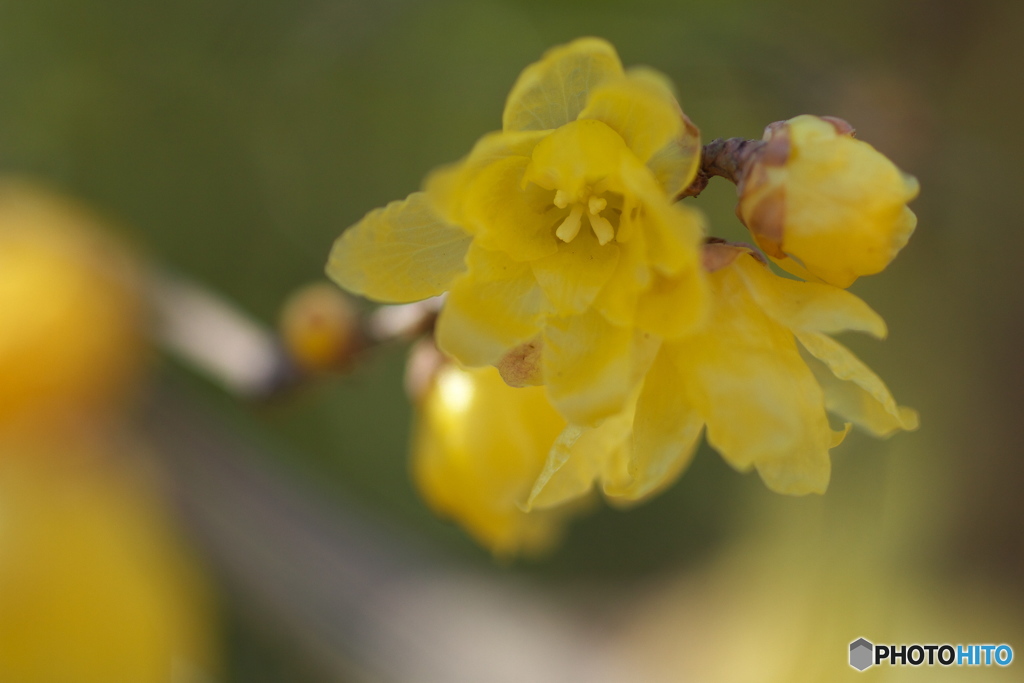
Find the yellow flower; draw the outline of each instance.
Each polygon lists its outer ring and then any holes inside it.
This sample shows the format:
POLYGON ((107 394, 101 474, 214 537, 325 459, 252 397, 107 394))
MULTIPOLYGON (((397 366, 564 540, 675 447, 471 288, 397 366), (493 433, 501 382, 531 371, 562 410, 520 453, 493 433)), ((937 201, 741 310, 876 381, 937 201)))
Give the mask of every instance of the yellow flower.
POLYGON ((196 563, 181 543, 149 480, 153 464, 142 459, 123 431, 119 408, 137 380, 145 349, 137 265, 88 212, 67 200, 23 182, 2 179, 0 189, 0 681, 105 683, 110 681, 159 682, 204 676, 215 662, 211 600, 196 563))
POLYGON ((648 69, 624 71, 613 48, 602 39, 584 38, 554 49, 522 73, 509 96, 503 116, 503 130, 484 136, 465 160, 431 174, 424 190, 373 212, 343 234, 333 249, 326 272, 345 288, 380 301, 410 301, 449 292, 435 332, 439 347, 468 367, 494 364, 515 347, 535 339, 543 348, 542 375, 551 403, 572 423, 589 424, 620 411, 639 376, 640 359, 650 338, 677 338, 691 332, 705 313, 705 286, 697 257, 703 222, 696 212, 671 201, 694 177, 700 154, 699 133, 682 114, 664 78, 648 69))
POLYGON ((550 495, 542 510, 525 511, 537 479, 545 475, 545 465, 553 445, 586 466, 616 457, 625 473, 624 444, 629 432, 611 429, 615 420, 608 420, 598 429, 577 430, 570 428, 548 401, 542 387, 512 388, 505 384, 494 368, 464 370, 450 364, 441 369, 421 402, 413 451, 413 473, 419 490, 437 514, 454 519, 497 556, 509 556, 520 552, 537 553, 553 545, 573 508, 556 504, 577 498, 589 489, 595 473, 588 474, 583 490, 572 489, 572 482, 565 482, 567 493, 557 502, 550 495), (567 439, 580 445, 566 447, 567 439), (577 431, 588 433, 582 440, 577 431))
POLYGON ((186 551, 155 494, 138 472, 129 470, 134 453, 115 453, 112 444, 82 446, 81 441, 48 445, 0 442, 0 680, 23 683, 131 681, 135 683, 163 683, 211 674, 215 662, 211 596, 192 555, 186 551))
POLYGON ((21 181, 0 178, 0 378, 0 429, 33 423, 52 430, 52 420, 72 414, 92 413, 111 407, 136 377, 143 354, 141 309, 135 266, 120 245, 108 238, 94 217, 68 200, 21 181))
POLYGON ((777 276, 747 248, 724 244, 706 245, 703 258, 709 273, 712 312, 701 332, 663 344, 644 381, 634 411, 628 481, 613 467, 594 471, 594 477, 603 481, 606 495, 628 502, 650 496, 673 482, 689 463, 704 427, 710 444, 734 467, 742 472, 755 467, 771 490, 789 494, 822 493, 828 485, 830 469, 828 450, 839 444, 847 431, 832 431, 826 410, 881 437, 898 429, 915 430, 919 419, 913 410, 897 406, 883 381, 829 334, 852 329, 883 337, 886 332, 884 321, 861 300, 843 289, 819 283, 800 282, 777 276))
POLYGON ((855 139, 848 124, 840 120, 804 115, 769 127, 765 133, 766 148, 747 171, 740 185, 738 214, 753 235, 758 245, 783 269, 805 279, 824 282, 846 288, 859 277, 883 271, 905 244, 916 226, 916 215, 905 205, 918 194, 918 182, 898 169, 892 162, 868 144, 855 139))

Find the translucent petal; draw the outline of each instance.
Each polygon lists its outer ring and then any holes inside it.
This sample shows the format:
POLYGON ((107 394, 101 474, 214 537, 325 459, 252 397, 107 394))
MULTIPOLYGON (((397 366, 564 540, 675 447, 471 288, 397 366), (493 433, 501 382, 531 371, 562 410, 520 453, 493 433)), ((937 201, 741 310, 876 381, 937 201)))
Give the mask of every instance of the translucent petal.
MULTIPOLYGON (((432 171, 425 182, 426 191, 436 211, 448 221, 462 226, 466 221, 463 210, 463 204, 467 187, 483 169, 495 162, 512 157, 530 157, 537 143, 547 135, 549 131, 521 131, 508 133, 494 132, 484 135, 476 144, 468 156, 459 161, 432 171)), ((473 225, 463 225, 468 231, 473 232, 473 225)))
POLYGON ((524 511, 531 512, 536 507, 555 504, 583 495, 589 491, 593 482, 593 477, 582 477, 578 476, 562 477, 558 486, 553 486, 548 492, 548 485, 552 478, 563 468, 570 458, 572 447, 586 429, 577 425, 568 425, 553 442, 542 470, 535 482, 529 496, 523 505, 524 511))
POLYGON ((620 60, 613 47, 605 41, 597 38, 583 38, 549 50, 540 61, 529 66, 522 72, 509 95, 503 114, 503 131, 554 129, 574 120, 585 105, 591 90, 605 81, 621 76, 623 72, 620 60))
POLYGON ((759 459, 755 464, 759 474, 769 489, 777 493, 790 495, 823 494, 828 486, 831 468, 829 450, 832 434, 830 429, 823 430, 808 430, 804 432, 805 438, 783 456, 759 459))
POLYGON ((619 133, 639 160, 645 163, 659 150, 684 132, 684 124, 681 110, 666 82, 658 75, 648 70, 630 70, 624 77, 607 81, 592 89, 585 108, 579 115, 579 119, 595 119, 603 122, 619 133))
POLYGON ((701 161, 702 148, 699 130, 689 119, 684 116, 684 129, 680 135, 671 140, 648 160, 647 165, 653 172, 659 184, 670 198, 676 197, 691 184, 695 177, 701 161))
POLYGON ((797 337, 808 353, 819 361, 809 358, 809 364, 824 391, 826 409, 866 429, 877 436, 886 436, 899 429, 912 430, 918 428, 919 420, 916 411, 909 408, 898 406, 882 380, 844 346, 824 334, 810 333, 798 333, 797 337))
POLYGON ((734 266, 745 279, 754 298, 767 314, 781 324, 795 331, 834 333, 849 330, 866 332, 883 339, 887 331, 884 320, 861 299, 845 290, 830 285, 811 282, 800 282, 776 275, 750 255, 744 255, 736 260, 734 266))
POLYGON ((585 228, 570 243, 560 242, 556 253, 532 262, 533 271, 538 283, 545 293, 556 315, 569 315, 581 313, 591 306, 598 294, 615 270, 619 254, 619 247, 613 243, 601 246, 591 230, 585 228))
POLYGON ((703 424, 702 418, 687 392, 687 384, 666 353, 661 353, 647 374, 639 397, 633 422, 633 442, 629 467, 631 480, 618 490, 606 488, 606 494, 631 500, 639 500, 655 494, 674 482, 690 462, 697 446, 703 424))
POLYGON ((634 332, 631 328, 614 326, 592 309, 580 315, 548 319, 544 334, 544 375, 549 397, 555 406, 572 424, 591 425, 604 418, 622 410, 627 396, 633 385, 633 354, 635 343, 634 332))
POLYGON ((597 427, 588 428, 571 425, 555 440, 544 469, 537 480, 525 505, 526 509, 542 509, 560 505, 587 495, 596 481, 618 485, 625 476, 625 459, 622 454, 629 446, 629 438, 633 411, 627 410, 605 420, 597 427))
POLYGON ((466 256, 470 271, 453 283, 437 323, 436 340, 440 348, 466 366, 480 366, 495 363, 509 350, 536 335, 540 330, 541 318, 546 308, 545 299, 528 265, 513 261, 503 254, 478 247, 474 244, 466 256))
POLYGON ((437 295, 448 289, 454 279, 466 270, 464 259, 472 238, 459 227, 445 222, 437 217, 424 193, 417 191, 404 200, 392 202, 382 209, 376 209, 342 234, 334 243, 326 269, 327 275, 344 288, 372 299, 385 302, 402 302, 415 301, 437 295))

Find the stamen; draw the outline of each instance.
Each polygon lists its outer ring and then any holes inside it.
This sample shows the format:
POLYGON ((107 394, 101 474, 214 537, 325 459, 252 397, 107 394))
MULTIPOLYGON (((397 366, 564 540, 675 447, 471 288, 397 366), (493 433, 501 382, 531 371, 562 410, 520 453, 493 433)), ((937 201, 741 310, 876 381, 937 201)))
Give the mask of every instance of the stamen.
POLYGON ((593 212, 589 217, 590 223, 600 245, 604 245, 611 241, 614 237, 614 229, 608 220, 593 212))
POLYGON ((599 213, 607 207, 607 202, 604 198, 592 196, 589 200, 588 205, 589 213, 595 215, 599 213))
POLYGON ((569 214, 556 230, 556 236, 564 242, 569 243, 576 237, 580 230, 583 211, 582 205, 575 204, 569 214))
POLYGON ((553 202, 556 207, 561 208, 566 208, 569 203, 569 199, 567 193, 562 190, 557 190, 555 194, 553 202))

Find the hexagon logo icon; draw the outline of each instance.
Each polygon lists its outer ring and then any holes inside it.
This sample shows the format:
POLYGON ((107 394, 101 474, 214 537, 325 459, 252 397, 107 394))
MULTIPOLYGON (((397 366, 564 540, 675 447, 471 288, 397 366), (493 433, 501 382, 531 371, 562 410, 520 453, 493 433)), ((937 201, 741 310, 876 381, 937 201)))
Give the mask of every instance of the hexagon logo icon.
POLYGON ((862 637, 850 643, 849 650, 849 665, 861 672, 873 665, 873 644, 862 637))

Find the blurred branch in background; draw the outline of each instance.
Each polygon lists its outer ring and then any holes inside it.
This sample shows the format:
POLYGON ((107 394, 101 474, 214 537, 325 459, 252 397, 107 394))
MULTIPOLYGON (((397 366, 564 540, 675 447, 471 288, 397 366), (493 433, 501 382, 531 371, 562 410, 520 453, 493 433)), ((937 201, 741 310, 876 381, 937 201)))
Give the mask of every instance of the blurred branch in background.
POLYGON ((628 679, 614 650, 603 646, 602 633, 559 608, 559 601, 525 586, 501 582, 443 564, 396 533, 335 502, 323 504, 309 487, 294 483, 271 465, 271 458, 203 416, 174 390, 162 390, 148 421, 153 438, 159 443, 174 476, 181 505, 199 540, 222 574, 226 584, 257 606, 330 674, 346 679, 450 683, 488 681, 619 681, 628 679))
MULTIPOLYGON (((201 413, 181 390, 166 386, 158 393, 147 419, 148 430, 166 456, 185 515, 229 587, 281 629, 329 674, 347 680, 449 682, 548 680, 592 682, 625 680, 626 668, 599 628, 575 618, 563 603, 536 589, 483 576, 439 561, 392 529, 376 523, 339 501, 323 502, 311 487, 294 481, 277 467, 271 454, 231 433, 228 427, 201 413)), ((212 293, 186 281, 163 276, 153 282, 160 340, 166 348, 219 384, 243 396, 262 396, 291 371, 276 336, 212 293)), ((400 337, 420 328, 437 303, 383 309, 369 320, 368 328, 377 339, 400 337)))

